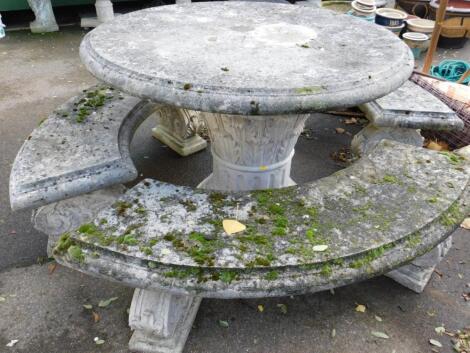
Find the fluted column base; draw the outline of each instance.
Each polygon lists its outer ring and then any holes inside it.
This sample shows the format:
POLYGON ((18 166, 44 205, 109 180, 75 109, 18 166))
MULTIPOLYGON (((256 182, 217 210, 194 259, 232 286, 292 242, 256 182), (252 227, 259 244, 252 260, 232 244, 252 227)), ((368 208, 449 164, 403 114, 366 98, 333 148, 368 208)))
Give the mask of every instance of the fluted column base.
POLYGON ((213 171, 198 187, 208 189, 230 191, 242 191, 262 189, 278 188, 295 185, 294 181, 290 178, 291 163, 294 153, 294 147, 309 115, 250 116, 207 113, 203 112, 201 116, 205 121, 210 134, 212 146, 211 150, 213 158, 213 171))

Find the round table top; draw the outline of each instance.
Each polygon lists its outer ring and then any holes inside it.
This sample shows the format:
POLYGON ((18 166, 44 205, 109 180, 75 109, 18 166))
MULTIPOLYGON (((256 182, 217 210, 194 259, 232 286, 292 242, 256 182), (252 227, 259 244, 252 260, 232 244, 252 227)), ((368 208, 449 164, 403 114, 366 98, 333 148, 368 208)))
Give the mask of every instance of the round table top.
POLYGON ((401 86, 413 70, 413 59, 410 49, 390 31, 374 24, 326 10, 300 6, 255 2, 205 2, 182 5, 162 6, 129 13, 100 26, 85 36, 80 49, 81 58, 89 71, 99 79, 130 94, 167 104, 202 111, 250 115, 305 113, 339 107, 353 106, 379 98, 401 86))

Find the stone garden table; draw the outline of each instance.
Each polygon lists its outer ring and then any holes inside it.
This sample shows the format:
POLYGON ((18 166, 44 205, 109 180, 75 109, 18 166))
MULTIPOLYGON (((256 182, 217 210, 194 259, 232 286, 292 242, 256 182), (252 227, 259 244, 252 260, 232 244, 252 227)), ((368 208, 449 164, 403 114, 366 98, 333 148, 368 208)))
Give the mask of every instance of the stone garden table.
POLYGON ((371 101, 397 89, 407 80, 413 70, 413 60, 409 48, 390 32, 372 24, 325 10, 268 3, 224 2, 210 2, 152 8, 127 14, 102 25, 87 35, 81 44, 80 55, 88 70, 100 80, 129 94, 163 104, 170 110, 189 109, 197 111, 206 121, 212 142, 213 172, 198 186, 209 189, 236 191, 282 187, 295 184, 289 175, 295 144, 309 113, 333 108, 354 106, 371 101))
MULTIPOLYGON (((101 25, 84 38, 80 51, 84 64, 97 78, 114 87, 92 87, 59 107, 28 137, 15 159, 10 179, 10 199, 13 209, 36 208, 33 217, 36 228, 48 233, 53 255, 58 262, 85 273, 136 287, 129 312, 129 324, 134 332, 129 344, 132 351, 159 353, 181 353, 202 298, 246 298, 303 294, 334 288, 385 273, 419 292, 450 245, 449 236, 468 211, 470 165, 464 156, 425 150, 409 144, 370 138, 385 128, 397 132, 391 137, 402 136, 405 128, 460 125, 447 109, 428 109, 436 102, 405 83, 413 68, 412 52, 391 32, 361 20, 328 11, 297 6, 246 2, 213 2, 159 7, 127 14, 101 25), (129 145, 135 128, 157 109, 161 117, 156 134, 178 147, 178 134, 186 138, 185 125, 194 113, 205 118, 212 139, 213 173, 199 185, 207 191, 145 179, 124 193, 121 183, 134 180, 138 174, 130 157, 129 145), (310 112, 361 104, 373 126, 357 140, 367 153, 351 166, 323 179, 291 187, 290 166, 296 141, 310 112), (223 226, 234 219, 244 223, 245 230, 232 234, 223 226), (412 101, 411 107, 403 107, 402 101, 412 101), (427 109, 418 109, 416 101, 427 109)), ((181 155, 202 148, 197 139, 186 139, 194 144, 181 155)))

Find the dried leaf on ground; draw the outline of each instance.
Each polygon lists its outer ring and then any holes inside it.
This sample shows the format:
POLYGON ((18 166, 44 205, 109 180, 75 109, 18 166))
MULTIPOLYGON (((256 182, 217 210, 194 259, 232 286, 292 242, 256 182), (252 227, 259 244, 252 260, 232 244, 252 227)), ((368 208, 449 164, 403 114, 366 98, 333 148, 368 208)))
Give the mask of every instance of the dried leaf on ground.
POLYGON ((371 334, 375 337, 385 339, 389 339, 389 336, 385 333, 378 331, 372 331, 371 334))
POLYGON ((469 327, 462 330, 457 331, 456 335, 455 333, 456 339, 452 340, 454 344, 453 348, 456 352, 461 353, 466 353, 470 352, 470 327, 469 327))
POLYGON ((304 128, 304 129, 301 133, 301 137, 303 137, 307 139, 315 139, 315 132, 310 128, 304 128))
POLYGON ((57 263, 55 262, 51 263, 48 266, 48 272, 50 275, 53 274, 57 267, 57 263))
POLYGON ((331 332, 331 336, 333 339, 336 335, 336 329, 333 328, 331 332))
POLYGON ((429 342, 430 344, 434 346, 439 347, 441 348, 442 346, 442 344, 438 341, 434 339, 430 339, 429 342))
POLYGON ((343 128, 338 127, 336 128, 335 129, 336 133, 341 134, 343 134, 347 131, 343 128))
POLYGON ((470 299, 470 292, 466 293, 462 293, 462 296, 465 301, 469 301, 470 299))
POLYGON ((379 322, 382 322, 383 321, 381 317, 377 315, 375 315, 375 319, 379 322))
POLYGON ((449 146, 446 142, 442 141, 434 140, 427 140, 424 145, 426 148, 437 151, 447 151, 449 150, 449 146))
POLYGON ((226 219, 222 221, 223 228, 225 232, 229 235, 230 235, 241 232, 245 230, 246 230, 246 226, 238 221, 236 220, 234 220, 226 219))
POLYGON ((355 124, 359 121, 356 118, 352 117, 350 118, 348 118, 344 120, 344 123, 348 125, 355 124))
POLYGON ((8 347, 13 347, 17 342, 18 344, 19 340, 14 339, 16 340, 11 340, 10 342, 5 345, 8 347))
POLYGON ((445 327, 443 326, 438 326, 440 327, 435 327, 435 329, 434 329, 436 333, 442 335, 444 332, 445 334, 445 327))
POLYGON ((257 308, 259 312, 263 312, 264 310, 264 306, 260 304, 260 305, 257 306, 257 308))
POLYGON ((105 340, 98 338, 100 337, 95 337, 94 340, 95 344, 100 345, 104 344, 105 342, 105 340))
POLYGON ((287 314, 287 305, 283 304, 277 304, 277 307, 280 309, 281 313, 286 314, 287 314))
POLYGON ((0 302, 5 302, 6 300, 6 298, 2 296, 0 296, 0 302))
POLYGON ((353 161, 353 156, 351 150, 348 148, 344 148, 344 147, 335 152, 333 152, 330 156, 333 160, 338 162, 349 163, 353 161))
POLYGON ((228 328, 229 326, 229 325, 228 321, 223 320, 219 320, 218 322, 219 326, 223 327, 224 328, 228 328))
POLYGON ((99 322, 101 317, 100 316, 99 314, 94 311, 92 311, 92 314, 93 320, 95 323, 99 322))
POLYGON ((94 307, 90 304, 84 304, 83 307, 88 310, 90 310, 94 307))
POLYGON ((465 218, 463 222, 462 222, 460 226, 465 229, 470 230, 470 217, 466 217, 468 218, 465 218))
POLYGON ((113 297, 105 300, 101 300, 98 305, 98 306, 103 308, 108 306, 114 301, 118 299, 118 297, 113 297))
POLYGON ((356 312, 359 312, 364 313, 366 310, 366 306, 361 304, 358 304, 355 309, 356 312))

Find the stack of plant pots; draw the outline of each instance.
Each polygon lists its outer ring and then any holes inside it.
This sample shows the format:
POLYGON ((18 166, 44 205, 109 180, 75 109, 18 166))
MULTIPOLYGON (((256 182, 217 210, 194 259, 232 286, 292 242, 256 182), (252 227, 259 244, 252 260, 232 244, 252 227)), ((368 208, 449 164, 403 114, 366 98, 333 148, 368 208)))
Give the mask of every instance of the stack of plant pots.
POLYGON ((352 10, 347 13, 351 15, 371 22, 374 22, 376 8, 375 1, 376 0, 354 0, 351 4, 352 10))
POLYGON ((406 20, 406 33, 402 34, 403 39, 411 49, 415 58, 415 59, 419 59, 422 53, 426 51, 429 48, 430 40, 434 27, 435 22, 431 20, 424 19, 418 18, 410 18, 406 20))
POLYGON ((403 30, 405 26, 405 20, 408 15, 403 11, 397 9, 387 8, 381 8, 376 10, 375 23, 386 28, 398 36, 403 30))

